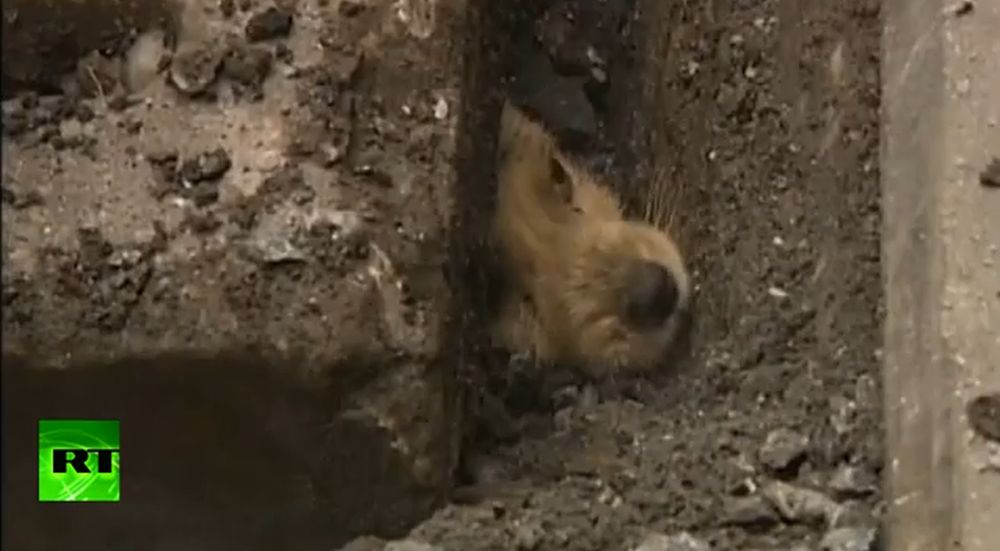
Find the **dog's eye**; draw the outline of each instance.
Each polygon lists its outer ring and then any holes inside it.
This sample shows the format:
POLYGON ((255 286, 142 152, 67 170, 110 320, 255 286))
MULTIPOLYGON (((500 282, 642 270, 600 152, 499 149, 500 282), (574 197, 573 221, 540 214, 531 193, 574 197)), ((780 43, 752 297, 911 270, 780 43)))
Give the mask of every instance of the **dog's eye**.
POLYGON ((636 260, 627 268, 624 291, 623 317, 626 323, 638 329, 650 329, 665 324, 678 306, 678 289, 676 281, 670 271, 658 263, 642 260, 636 260))

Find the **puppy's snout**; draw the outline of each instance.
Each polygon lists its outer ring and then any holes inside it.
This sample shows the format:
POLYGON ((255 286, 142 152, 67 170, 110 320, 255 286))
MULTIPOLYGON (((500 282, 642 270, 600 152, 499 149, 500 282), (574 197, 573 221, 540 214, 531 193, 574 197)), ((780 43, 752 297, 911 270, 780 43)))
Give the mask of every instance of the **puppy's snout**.
POLYGON ((670 271, 660 264, 644 260, 636 260, 629 266, 626 279, 624 309, 624 319, 630 325, 639 329, 651 329, 664 325, 677 308, 679 297, 678 284, 670 271))

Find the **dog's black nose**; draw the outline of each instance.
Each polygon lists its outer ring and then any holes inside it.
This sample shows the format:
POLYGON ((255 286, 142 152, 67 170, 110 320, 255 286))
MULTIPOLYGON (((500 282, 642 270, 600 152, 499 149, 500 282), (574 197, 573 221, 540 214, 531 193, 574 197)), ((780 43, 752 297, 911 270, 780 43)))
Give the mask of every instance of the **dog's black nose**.
POLYGON ((679 296, 677 283, 670 271, 660 264, 644 260, 637 260, 632 262, 627 271, 624 301, 624 321, 637 329, 651 329, 665 324, 677 307, 679 296))

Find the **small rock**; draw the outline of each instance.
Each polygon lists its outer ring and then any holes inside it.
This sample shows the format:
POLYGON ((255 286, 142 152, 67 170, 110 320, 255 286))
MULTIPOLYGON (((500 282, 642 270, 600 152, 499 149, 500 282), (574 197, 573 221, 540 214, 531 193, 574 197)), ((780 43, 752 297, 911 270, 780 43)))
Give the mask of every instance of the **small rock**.
POLYGON ((363 223, 363 217, 358 213, 354 211, 342 210, 317 210, 310 214, 306 220, 306 226, 311 231, 318 228, 326 228, 330 230, 330 235, 331 239, 336 240, 342 239, 356 234, 362 227, 363 223))
POLYGON ((844 527, 846 528, 837 528, 830 531, 824 536, 820 544, 821 551, 875 551, 876 534, 874 529, 870 528, 844 527))
POLYGON ((202 182, 182 189, 181 196, 191 200, 197 207, 204 207, 216 202, 219 197, 219 187, 217 182, 202 182))
POLYGON ((189 96, 196 96, 205 92, 216 81, 223 58, 223 52, 213 46, 190 46, 180 50, 175 54, 170 66, 170 82, 181 92, 189 96))
POLYGON ((335 144, 329 143, 325 143, 320 146, 321 159, 325 167, 329 168, 337 164, 342 159, 342 152, 335 144))
POLYGON ((295 246, 287 239, 275 236, 276 237, 262 237, 256 240, 251 243, 249 252, 251 257, 264 264, 276 264, 306 262, 307 258, 304 252, 295 246))
MULTIPOLYGON (((980 395, 968 403, 966 413, 971 427, 979 436, 995 442, 1000 442, 1000 393, 980 395)), ((992 166, 996 172, 995 176, 1000 186, 1000 160, 995 160, 992 166)))
MULTIPOLYGON (((65 147, 70 149, 80 147, 89 142, 95 141, 94 137, 85 129, 82 123, 74 118, 69 119, 64 119, 59 125, 59 135, 54 137, 65 147)), ((131 118, 127 117, 122 121, 117 124, 128 131, 129 127, 123 124, 131 118)), ((54 141, 52 145, 58 147, 54 141)))
POLYGON ((863 467, 854 465, 842 465, 832 476, 829 483, 829 487, 838 494, 845 497, 859 497, 870 494, 876 491, 877 487, 877 483, 874 476, 863 467))
POLYGON ((237 91, 245 94, 254 100, 262 98, 262 84, 271 71, 273 59, 270 52, 260 47, 245 47, 243 48, 235 48, 228 53, 222 65, 222 74, 236 85, 237 91))
POLYGON ((817 491, 798 487, 779 481, 774 481, 763 488, 762 494, 777 510, 782 517, 788 521, 811 524, 827 522, 837 513, 838 505, 832 499, 817 491))
POLYGON ((674 535, 667 535, 656 533, 648 535, 633 551, 711 551, 711 547, 703 541, 696 538, 688 532, 681 532, 674 535))
POLYGON ((60 134, 64 140, 71 141, 80 139, 83 135, 84 131, 82 123, 75 119, 66 119, 60 123, 60 134))
POLYGON ((164 189, 157 190, 156 195, 164 195, 173 191, 169 186, 179 189, 180 195, 194 202, 197 206, 202 207, 217 202, 219 195, 219 187, 218 180, 231 168, 231 162, 227 153, 221 147, 214 150, 202 153, 186 161, 182 164, 178 173, 183 181, 179 182, 171 174, 176 168, 176 162, 167 161, 159 164, 150 159, 159 173, 164 189))
POLYGON ((231 168, 232 164, 229 156, 223 148, 219 147, 213 150, 199 154, 195 157, 184 162, 181 168, 181 175, 184 180, 191 183, 218 180, 231 168))
POLYGON ((291 11, 273 6, 252 16, 248 21, 245 30, 246 37, 251 42, 258 42, 287 36, 291 30, 293 19, 291 11))
POLYGON ((436 102, 434 108, 434 118, 439 121, 447 118, 449 111, 449 107, 447 101, 443 97, 439 97, 436 102))
POLYGON ((980 174, 980 183, 984 186, 994 188, 1000 188, 1000 158, 994 158, 980 174))
POLYGON ((751 496, 732 499, 726 504, 725 519, 726 524, 745 526, 770 526, 778 523, 780 519, 773 507, 760 495, 751 496))
POLYGON ((786 472, 794 470, 805 456, 809 445, 809 439, 805 436, 791 430, 782 428, 769 433, 764 444, 759 451, 759 458, 762 464, 776 472, 786 472))

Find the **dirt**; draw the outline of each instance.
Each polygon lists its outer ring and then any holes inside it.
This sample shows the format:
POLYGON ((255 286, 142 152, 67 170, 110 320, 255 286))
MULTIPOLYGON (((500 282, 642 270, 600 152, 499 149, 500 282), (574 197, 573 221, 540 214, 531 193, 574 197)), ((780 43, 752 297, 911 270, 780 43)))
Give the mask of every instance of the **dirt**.
MULTIPOLYGON (((62 95, 23 94, 3 104, 4 141, 25 159, 17 170, 4 163, 3 217, 55 216, 66 209, 48 203, 44 173, 125 150, 129 164, 150 172, 138 186, 157 222, 138 238, 131 226, 110 237, 91 230, 44 237, 51 251, 39 262, 58 277, 68 334, 111 335, 125 327, 161 327, 163 318, 131 315, 138 301, 156 301, 166 313, 185 295, 153 261, 154 253, 182 248, 189 230, 236 249, 248 260, 243 271, 214 274, 212 253, 191 268, 225 279, 226 303, 249 316, 296 309, 286 346, 323 338, 326 311, 355 311, 349 277, 380 251, 407 268, 406 316, 422 316, 421 307, 443 293, 426 275, 458 250, 469 260, 448 273, 455 292, 477 306, 456 322, 469 324, 455 350, 470 403, 465 451, 452 502, 413 530, 409 538, 446 550, 659 549, 777 550, 874 548, 881 511, 882 444, 879 368, 882 311, 879 248, 878 126, 880 17, 876 0, 808 5, 792 0, 697 2, 551 0, 543 3, 480 2, 464 22, 469 37, 463 53, 472 60, 461 91, 411 68, 445 62, 386 42, 374 50, 362 38, 391 7, 343 0, 331 20, 290 3, 222 2, 204 16, 228 33, 224 48, 174 52, 172 65, 157 76, 156 102, 137 101, 124 83, 86 71, 62 95), (637 213, 643 209, 652 178, 667 177, 675 204, 673 225, 686 249, 698 291, 688 351, 673 369, 635 380, 596 385, 567 376, 549 377, 487 345, 481 328, 496 294, 484 229, 492 199, 492 152, 501 97, 505 90, 545 119, 565 144, 612 181, 637 213), (246 105, 257 105, 298 128, 286 166, 267 166, 274 144, 243 143, 234 129, 254 123, 246 105), (169 120, 220 108, 229 116, 232 135, 189 143, 169 120), (435 179, 445 172, 440 120, 458 113, 457 166, 462 184, 450 199, 435 179), (320 29, 325 55, 294 39, 302 24, 320 29), (313 206, 317 217, 286 226, 279 221, 296 205, 313 206), (219 182, 236 173, 255 183, 251 193, 238 193, 219 182), (460 210, 451 235, 443 235, 441 219, 453 199, 460 210), (302 288, 320 289, 319 296, 299 297, 302 288), (184 208, 162 207, 182 199, 184 208)), ((39 347, 23 329, 51 299, 32 296, 29 273, 17 253, 17 238, 4 231, 3 330, 39 347)), ((330 346, 372 349, 372 339, 415 350, 423 343, 418 333, 380 334, 376 323, 358 323, 362 330, 330 346)), ((368 538, 353 548, 381 548, 380 540, 368 538)))

